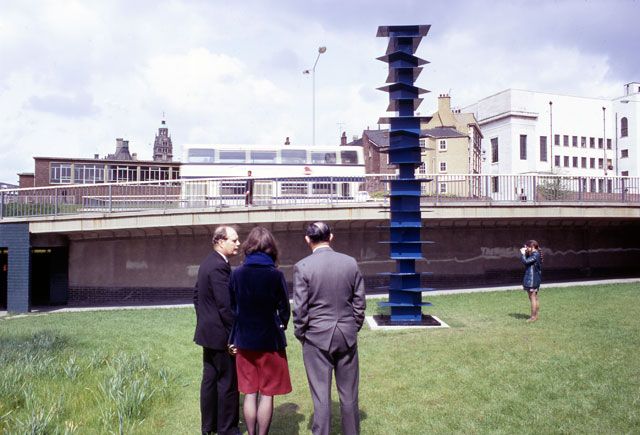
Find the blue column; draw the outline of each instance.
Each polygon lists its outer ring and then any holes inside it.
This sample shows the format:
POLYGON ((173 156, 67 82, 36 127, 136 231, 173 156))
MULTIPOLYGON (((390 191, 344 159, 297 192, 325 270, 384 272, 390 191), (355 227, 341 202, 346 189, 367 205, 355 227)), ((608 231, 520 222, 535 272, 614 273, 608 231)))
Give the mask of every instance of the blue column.
POLYGON ((7 310, 10 312, 29 312, 31 307, 30 294, 30 270, 31 266, 30 255, 30 239, 28 223, 2 223, 0 226, 0 246, 8 249, 7 299, 7 310))
POLYGON ((419 96, 427 91, 413 85, 426 61, 415 56, 415 52, 421 40, 429 31, 430 25, 408 25, 406 26, 379 26, 377 36, 389 38, 386 54, 378 59, 389 64, 389 72, 386 82, 390 84, 378 89, 389 93, 389 104, 387 110, 395 112, 395 116, 381 118, 379 124, 390 124, 389 141, 389 163, 397 166, 398 172, 397 178, 390 181, 390 241, 390 258, 396 261, 396 271, 388 274, 390 278, 388 302, 381 302, 380 305, 390 307, 391 315, 391 323, 401 323, 418 324, 422 322, 422 306, 431 306, 430 302, 422 302, 422 291, 431 290, 420 286, 420 273, 416 271, 415 262, 422 259, 422 243, 429 243, 420 240, 420 230, 422 226, 420 205, 421 191, 421 183, 429 180, 419 180, 415 178, 415 170, 421 163, 420 132, 421 121, 427 121, 431 118, 414 116, 414 112, 423 100, 419 96))

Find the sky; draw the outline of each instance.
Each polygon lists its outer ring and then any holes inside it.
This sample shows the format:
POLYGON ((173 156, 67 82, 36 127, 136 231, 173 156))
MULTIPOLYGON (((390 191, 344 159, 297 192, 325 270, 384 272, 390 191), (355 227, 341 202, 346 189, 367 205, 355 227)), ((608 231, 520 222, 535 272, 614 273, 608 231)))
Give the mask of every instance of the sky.
POLYGON ((388 65, 376 59, 385 54, 388 39, 375 37, 379 25, 428 24, 432 27, 415 54, 429 62, 415 84, 430 91, 418 111, 425 116, 436 111, 438 94, 450 94, 452 107, 462 107, 509 88, 609 99, 623 95, 623 84, 640 80, 639 27, 640 0, 443 1, 437 0, 247 0, 237 1, 199 0, 0 0, 0 181, 17 184, 18 173, 34 171, 33 157, 103 157, 115 151, 116 138, 128 139, 130 150, 144 160, 151 160, 154 137, 165 118, 173 142, 175 158, 182 158, 182 144, 282 144, 288 136, 292 144, 313 144, 314 77, 302 73, 314 66, 320 45, 326 47, 315 68, 315 145, 338 145, 342 131, 350 140, 368 128, 377 128, 378 117, 387 116, 388 94, 376 89, 385 85, 388 65))

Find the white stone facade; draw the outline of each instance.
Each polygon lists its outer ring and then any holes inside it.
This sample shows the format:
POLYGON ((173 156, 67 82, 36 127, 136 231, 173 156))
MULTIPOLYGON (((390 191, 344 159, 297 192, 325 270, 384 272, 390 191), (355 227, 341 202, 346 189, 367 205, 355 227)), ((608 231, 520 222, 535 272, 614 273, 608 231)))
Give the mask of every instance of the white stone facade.
POLYGON ((550 173, 562 175, 593 176, 640 176, 640 82, 625 84, 623 96, 610 100, 509 89, 486 98, 461 110, 474 113, 483 133, 482 145, 483 155, 482 174, 515 174, 550 173))

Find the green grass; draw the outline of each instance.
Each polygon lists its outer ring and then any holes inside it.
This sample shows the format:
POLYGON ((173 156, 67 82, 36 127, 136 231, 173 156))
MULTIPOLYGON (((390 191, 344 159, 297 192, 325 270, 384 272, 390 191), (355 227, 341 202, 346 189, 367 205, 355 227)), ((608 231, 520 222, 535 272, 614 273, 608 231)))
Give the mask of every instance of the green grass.
MULTIPOLYGON (((529 314, 528 297, 521 291, 436 296, 425 298, 436 305, 425 310, 451 325, 450 329, 412 330, 373 332, 364 327, 359 337, 361 426, 363 434, 451 434, 640 433, 640 283, 540 290, 540 320, 535 324, 524 323, 529 314)), ((193 308, 178 309, 56 313, 0 320, 0 433, 99 433, 190 434, 199 432, 199 385, 201 373, 201 349, 192 342, 195 319, 193 308)), ((288 354, 294 392, 276 398, 271 434, 309 433, 313 410, 301 356, 301 348, 288 329, 288 354)), ((340 433, 338 396, 333 390, 333 433, 340 433)), ((373 301, 369 301, 368 315, 386 312, 373 301)))

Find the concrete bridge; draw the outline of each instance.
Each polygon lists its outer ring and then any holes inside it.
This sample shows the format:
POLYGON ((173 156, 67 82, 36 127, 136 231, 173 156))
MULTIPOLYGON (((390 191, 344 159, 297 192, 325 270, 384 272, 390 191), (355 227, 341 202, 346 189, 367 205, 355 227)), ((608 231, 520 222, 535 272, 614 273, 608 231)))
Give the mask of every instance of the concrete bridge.
MULTIPOLYGON (((281 251, 280 266, 290 282, 294 263, 308 253, 303 240, 304 228, 314 220, 329 221, 335 234, 335 248, 353 256, 358 260, 366 280, 368 292, 372 293, 386 281, 379 273, 390 271, 396 266, 388 257, 388 246, 377 242, 388 240, 387 230, 378 228, 386 224, 389 212, 384 203, 368 202, 271 206, 149 210, 133 212, 97 213, 3 219, 0 225, 0 247, 4 276, 0 276, 0 304, 15 312, 29 311, 32 305, 91 305, 161 301, 182 302, 190 300, 199 264, 211 249, 210 237, 214 228, 222 224, 236 224, 242 239, 255 224, 269 228, 277 238, 281 251)), ((425 260, 418 264, 418 270, 432 273, 424 276, 423 285, 440 289, 518 283, 522 273, 518 250, 525 240, 532 238, 540 242, 544 255, 544 282, 574 279, 640 276, 640 207, 636 204, 614 202, 604 203, 566 202, 426 202, 422 204, 423 222, 422 239, 436 242, 423 248, 425 260)), ((242 261, 239 255, 231 263, 236 266, 242 261)))

